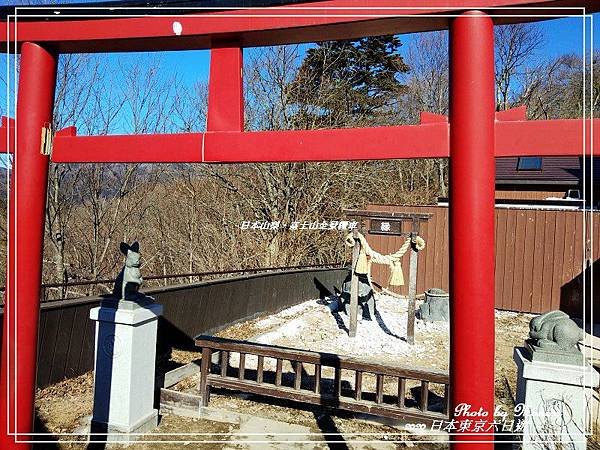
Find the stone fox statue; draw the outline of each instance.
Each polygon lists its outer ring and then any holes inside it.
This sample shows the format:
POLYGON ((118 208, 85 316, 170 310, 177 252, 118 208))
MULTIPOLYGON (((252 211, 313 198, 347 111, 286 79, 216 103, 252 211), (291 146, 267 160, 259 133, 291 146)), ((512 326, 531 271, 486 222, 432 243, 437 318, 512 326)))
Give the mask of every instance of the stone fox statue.
POLYGON ((136 300, 138 291, 143 281, 140 270, 140 263, 139 244, 136 240, 131 246, 124 242, 120 243, 120 250, 126 257, 125 265, 120 272, 115 282, 113 292, 113 296, 118 299, 131 300, 136 300))
POLYGON ((538 347, 550 349, 553 348, 558 348, 564 351, 576 351, 578 342, 583 338, 583 330, 565 313, 559 310, 555 310, 543 314, 532 319, 530 323, 530 337, 538 347))

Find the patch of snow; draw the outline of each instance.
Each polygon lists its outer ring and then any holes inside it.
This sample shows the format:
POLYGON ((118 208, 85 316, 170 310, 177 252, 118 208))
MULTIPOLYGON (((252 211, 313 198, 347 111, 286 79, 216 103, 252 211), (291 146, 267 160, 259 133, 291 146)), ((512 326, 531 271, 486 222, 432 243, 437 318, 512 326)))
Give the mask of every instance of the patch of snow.
POLYGON ((274 316, 268 316, 268 317, 260 319, 254 325, 258 328, 265 329, 281 323, 281 321, 278 317, 274 316))
POLYGON ((526 313, 510 311, 496 309, 495 312, 495 317, 498 318, 507 318, 507 319, 519 317, 523 317, 523 316, 532 318, 538 315, 536 314, 526 313))
POLYGON ((307 325, 307 322, 304 317, 299 317, 286 322, 274 330, 261 335, 258 338, 254 339, 255 342, 260 343, 268 344, 284 338, 292 338, 299 333, 304 331, 304 329, 307 325))
POLYGON ((415 327, 417 330, 425 331, 448 332, 449 330, 449 322, 441 321, 430 322, 428 321, 424 321, 417 319, 415 327))
MULTIPOLYGON (((427 339, 417 341, 415 345, 411 345, 406 341, 408 300, 378 293, 376 301, 378 314, 375 320, 360 320, 357 329, 357 335, 354 339, 348 336, 349 316, 336 310, 337 299, 333 297, 325 300, 310 300, 283 311, 271 317, 269 323, 277 325, 252 340, 258 343, 278 345, 320 352, 328 352, 358 357, 392 359, 398 356, 423 355, 428 353, 428 347, 433 340, 427 339), (285 318, 294 317, 290 320, 285 318)), ((428 323, 418 320, 415 324, 416 332, 422 331, 429 335, 437 335, 439 340, 447 341, 448 323, 428 323)), ((249 365, 254 362, 246 361, 249 365)))
POLYGON ((315 303, 315 300, 309 300, 311 301, 304 302, 286 309, 277 314, 278 317, 283 319, 300 314, 305 314, 311 310, 315 303))
POLYGON ((408 307, 408 299, 405 297, 395 297, 391 295, 382 293, 378 293, 375 297, 379 307, 384 308, 395 311, 406 311, 408 307))

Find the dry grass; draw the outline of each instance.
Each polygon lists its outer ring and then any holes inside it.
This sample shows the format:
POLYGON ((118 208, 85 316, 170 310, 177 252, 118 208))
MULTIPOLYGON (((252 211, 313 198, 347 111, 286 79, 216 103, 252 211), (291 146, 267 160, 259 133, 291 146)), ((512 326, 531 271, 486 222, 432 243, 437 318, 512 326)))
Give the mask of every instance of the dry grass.
POLYGON ((529 333, 529 322, 533 316, 531 314, 513 313, 505 313, 499 315, 496 319, 495 388, 496 404, 501 407, 512 416, 511 413, 514 407, 514 400, 516 393, 516 382, 517 374, 516 365, 513 360, 513 350, 515 346, 522 346, 529 333))
POLYGON ((51 432, 58 433, 73 432, 80 424, 81 419, 92 414, 93 393, 93 373, 89 372, 84 375, 49 386, 36 392, 36 410, 40 419, 46 428, 51 432))

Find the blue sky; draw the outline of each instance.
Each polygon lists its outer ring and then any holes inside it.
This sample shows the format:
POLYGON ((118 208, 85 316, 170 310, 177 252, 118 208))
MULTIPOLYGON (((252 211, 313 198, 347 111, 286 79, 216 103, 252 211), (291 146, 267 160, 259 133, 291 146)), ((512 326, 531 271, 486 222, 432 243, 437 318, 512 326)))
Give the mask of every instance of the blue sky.
MULTIPOLYGON (((562 54, 571 53, 581 55, 583 47, 583 20, 579 18, 561 18, 537 23, 546 36, 546 41, 538 56, 542 58, 552 58, 562 54)), ((161 57, 165 67, 170 67, 178 73, 185 80, 191 83, 199 79, 208 80, 209 51, 164 52, 161 57)), ((600 14, 593 14, 593 44, 596 49, 600 48, 600 14)), ((415 35, 404 35, 400 39, 405 46, 413 39, 415 35)), ((248 59, 256 49, 245 49, 245 58, 248 59)), ((587 28, 588 44, 590 32, 588 20, 587 28)))
MULTIPOLYGON (((566 53, 575 53, 581 55, 583 46, 583 20, 580 18, 564 18, 553 20, 543 21, 538 24, 545 32, 547 40, 543 50, 544 54, 550 56, 554 56, 566 53)), ((587 19, 586 29, 587 41, 589 46, 590 28, 590 22, 593 21, 593 45, 595 49, 600 48, 600 14, 593 14, 593 19, 587 19)))

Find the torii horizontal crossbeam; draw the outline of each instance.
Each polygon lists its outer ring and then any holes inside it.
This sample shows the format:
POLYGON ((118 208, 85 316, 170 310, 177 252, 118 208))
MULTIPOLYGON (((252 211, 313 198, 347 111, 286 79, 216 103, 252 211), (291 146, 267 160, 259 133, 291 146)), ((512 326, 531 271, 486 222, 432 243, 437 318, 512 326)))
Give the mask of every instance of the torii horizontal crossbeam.
POLYGON ((14 153, 14 138, 11 139, 10 136, 14 136, 14 119, 9 118, 3 115, 0 120, 0 152, 7 153, 14 153))
MULTIPOLYGON (((429 0, 425 8, 419 0, 372 0, 366 6, 362 0, 323 0, 269 8, 245 8, 215 11, 204 9, 189 14, 161 17, 166 11, 147 9, 136 10, 126 9, 120 12, 140 16, 125 18, 114 18, 114 11, 100 9, 86 11, 87 17, 68 16, 64 8, 48 7, 48 17, 27 17, 27 8, 18 8, 16 41, 20 45, 29 41, 48 46, 62 53, 202 49, 210 48, 221 38, 235 36, 242 47, 265 46, 356 38, 365 36, 421 32, 448 28, 448 19, 445 14, 459 13, 468 4, 462 0, 429 0), (174 33, 173 21, 181 23, 181 34, 174 33), (104 19, 98 20, 91 16, 104 14, 104 19)), ((489 0, 483 3, 488 8, 487 13, 504 16, 495 18, 496 23, 514 23, 568 15, 582 15, 600 10, 600 3, 595 0, 563 0, 550 3, 546 0, 489 0)), ((0 34, 15 42, 14 21, 0 21, 0 34)))
MULTIPOLYGON (((105 163, 151 162, 160 163, 205 163, 323 161, 416 158, 449 158, 449 126, 445 117, 422 112, 420 125, 316 130, 237 132, 222 131, 199 133, 123 135, 77 136, 74 126, 57 132, 53 145, 52 161, 56 163, 82 163, 86 162, 105 163)), ((521 156, 576 156, 591 155, 591 148, 600 148, 600 119, 589 120, 575 119, 540 120, 524 121, 525 113, 524 107, 497 113, 496 130, 496 157, 521 156)), ((8 139, 9 130, 14 130, 14 120, 3 116, 0 125, 0 152, 14 152, 14 139, 8 139)))
MULTIPOLYGON (((228 162, 264 162, 325 161, 414 158, 441 158, 449 156, 449 125, 445 123, 432 123, 418 125, 326 130, 243 132, 218 132, 146 135, 75 136, 56 135, 51 161, 58 163, 101 162, 223 163, 228 162)), ((590 120, 561 120, 496 122, 496 156, 580 156, 591 153, 591 125, 598 131, 592 135, 596 148, 600 148, 600 119, 590 120), (587 132, 584 150, 584 124, 587 132)))

